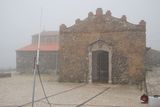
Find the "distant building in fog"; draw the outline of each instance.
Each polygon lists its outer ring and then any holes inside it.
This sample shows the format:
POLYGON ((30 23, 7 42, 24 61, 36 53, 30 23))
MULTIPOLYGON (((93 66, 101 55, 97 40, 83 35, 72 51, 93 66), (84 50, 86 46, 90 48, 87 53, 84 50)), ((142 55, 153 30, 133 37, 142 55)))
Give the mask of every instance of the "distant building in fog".
MULTIPOLYGON (((59 49, 58 42, 58 32, 56 31, 43 31, 42 33, 41 31, 40 50, 40 63, 39 61, 40 68, 40 72, 45 72, 52 71, 56 69, 57 61, 57 54, 59 49)), ((38 34, 34 34, 36 35, 32 35, 32 42, 31 44, 24 47, 20 48, 16 50, 16 68, 18 72, 32 72, 33 70, 34 62, 34 58, 36 55, 37 46, 38 40, 38 34)))
POLYGON ((158 66, 156 65, 160 66, 160 51, 150 48, 146 48, 145 61, 145 65, 148 66, 158 66))

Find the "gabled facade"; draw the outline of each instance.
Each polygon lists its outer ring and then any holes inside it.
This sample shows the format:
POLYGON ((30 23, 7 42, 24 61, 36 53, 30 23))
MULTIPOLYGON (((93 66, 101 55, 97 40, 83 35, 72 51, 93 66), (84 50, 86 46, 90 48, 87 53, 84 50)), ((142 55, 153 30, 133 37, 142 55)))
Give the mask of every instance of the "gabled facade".
POLYGON ((143 20, 138 23, 140 24, 133 24, 127 21, 127 17, 124 15, 120 18, 112 17, 110 10, 103 14, 103 9, 99 8, 96 11, 96 15, 91 12, 88 13, 88 17, 83 20, 77 19, 74 25, 70 27, 65 26, 67 25, 62 24, 59 31, 60 33, 59 39, 60 43, 59 56, 59 81, 86 82, 90 82, 90 83, 94 82, 117 83, 137 83, 142 81, 144 77, 143 75, 144 71, 144 61, 146 42, 146 33, 145 35, 146 28, 146 24, 143 20))

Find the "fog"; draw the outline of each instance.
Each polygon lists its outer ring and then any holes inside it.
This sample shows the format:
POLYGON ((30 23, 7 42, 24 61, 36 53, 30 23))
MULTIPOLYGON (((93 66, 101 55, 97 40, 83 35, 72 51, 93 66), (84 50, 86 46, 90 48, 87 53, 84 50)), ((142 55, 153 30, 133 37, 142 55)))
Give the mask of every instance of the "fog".
POLYGON ((0 68, 15 68, 16 64, 16 54, 15 50, 26 45, 30 43, 31 39, 31 35, 39 32, 40 9, 43 8, 43 15, 42 20, 43 30, 58 30, 60 25, 63 23, 69 26, 73 24, 77 18, 83 19, 87 17, 89 11, 95 12, 96 8, 102 8, 104 12, 108 10, 111 10, 113 16, 117 17, 121 17, 122 15, 126 15, 128 21, 135 24, 139 23, 139 21, 143 19, 147 22, 147 26, 146 37, 147 46, 155 49, 160 50, 160 45, 157 44, 160 40, 160 10, 160 6, 159 8, 160 0, 0 0, 0 56, 0 68))

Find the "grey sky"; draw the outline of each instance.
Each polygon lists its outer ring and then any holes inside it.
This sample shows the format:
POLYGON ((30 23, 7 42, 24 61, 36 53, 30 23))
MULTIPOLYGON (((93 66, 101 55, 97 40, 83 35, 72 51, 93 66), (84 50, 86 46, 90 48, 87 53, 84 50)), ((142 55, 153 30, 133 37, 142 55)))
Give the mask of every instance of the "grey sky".
POLYGON ((43 6, 43 19, 42 23, 45 30, 59 30, 59 25, 63 23, 69 26, 74 24, 76 18, 84 19, 87 15, 89 11, 95 12, 96 8, 103 8, 104 12, 108 10, 111 10, 113 16, 117 17, 121 17, 122 15, 126 15, 128 21, 137 24, 143 18, 147 23, 147 46, 160 50, 160 45, 157 44, 160 40, 160 0, 0 0, 0 48, 1 52, 0 53, 0 68, 15 67, 16 57, 15 50, 30 43, 32 33, 33 34, 39 32, 39 28, 40 10, 43 6))

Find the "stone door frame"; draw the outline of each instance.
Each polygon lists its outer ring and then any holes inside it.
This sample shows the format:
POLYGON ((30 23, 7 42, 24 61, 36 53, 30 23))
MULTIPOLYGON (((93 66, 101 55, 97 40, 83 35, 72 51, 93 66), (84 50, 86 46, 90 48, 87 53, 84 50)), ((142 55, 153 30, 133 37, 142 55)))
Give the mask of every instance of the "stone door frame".
POLYGON ((89 63, 89 67, 88 78, 88 82, 91 83, 92 83, 92 53, 95 51, 105 51, 109 53, 108 55, 109 59, 109 64, 108 62, 109 66, 108 64, 109 67, 108 72, 109 76, 106 78, 110 79, 108 81, 108 83, 112 83, 112 47, 108 45, 105 41, 99 40, 96 41, 90 44, 88 49, 89 53, 88 52, 89 63))

